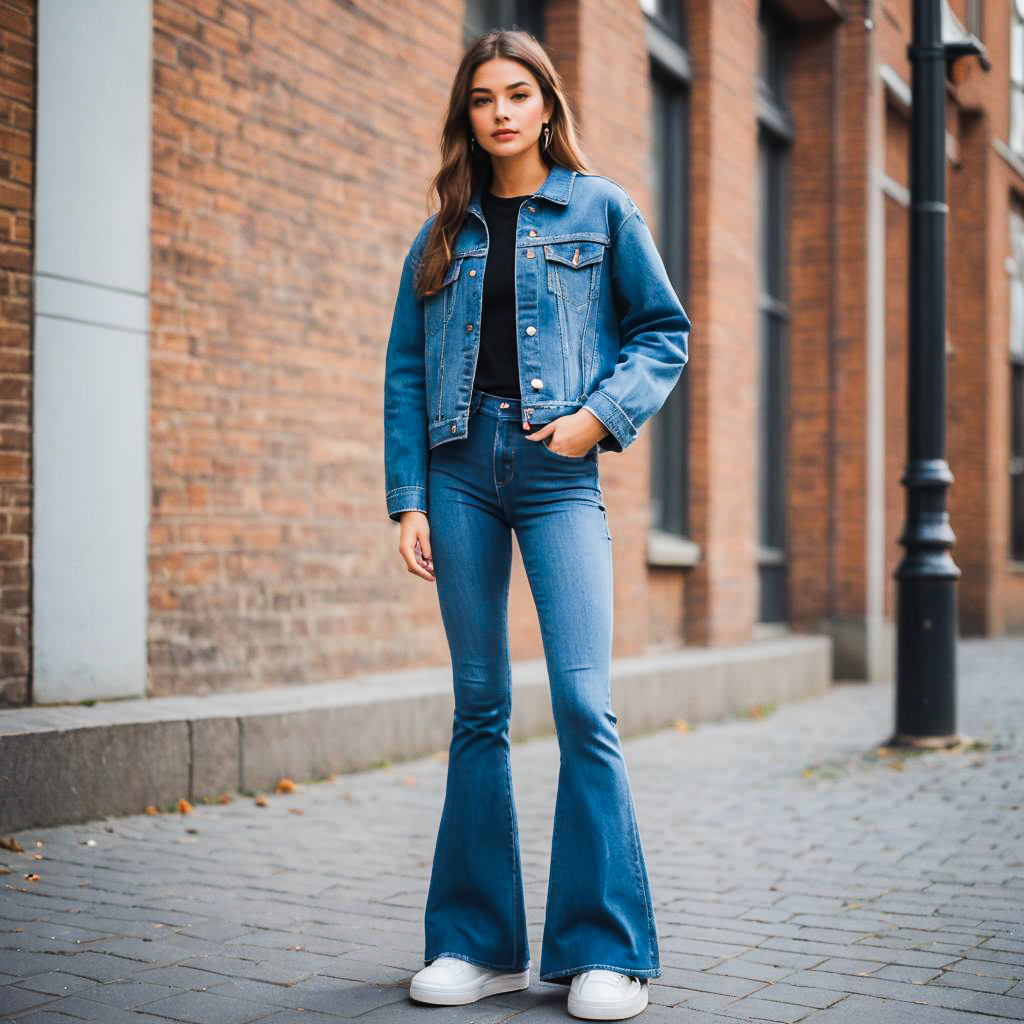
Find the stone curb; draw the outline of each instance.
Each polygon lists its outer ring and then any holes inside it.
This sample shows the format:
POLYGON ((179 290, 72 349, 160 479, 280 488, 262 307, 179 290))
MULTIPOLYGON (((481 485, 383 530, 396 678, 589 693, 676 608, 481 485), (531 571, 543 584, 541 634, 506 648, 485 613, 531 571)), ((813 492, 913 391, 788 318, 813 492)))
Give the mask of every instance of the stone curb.
MULTIPOLYGON (((0 711, 0 833, 142 812, 147 805, 165 807, 183 797, 194 803, 228 792, 270 790, 283 775, 300 782, 367 768, 386 760, 400 761, 447 751, 452 729, 453 703, 450 666, 243 693, 127 700, 0 711)), ((791 701, 826 691, 831 684, 832 642, 827 636, 797 634, 728 647, 687 649, 616 659, 612 668, 612 705, 622 737, 663 728, 680 719, 705 722, 760 705, 791 701)), ((514 664, 511 739, 518 740, 554 732, 546 665, 543 658, 514 664)))

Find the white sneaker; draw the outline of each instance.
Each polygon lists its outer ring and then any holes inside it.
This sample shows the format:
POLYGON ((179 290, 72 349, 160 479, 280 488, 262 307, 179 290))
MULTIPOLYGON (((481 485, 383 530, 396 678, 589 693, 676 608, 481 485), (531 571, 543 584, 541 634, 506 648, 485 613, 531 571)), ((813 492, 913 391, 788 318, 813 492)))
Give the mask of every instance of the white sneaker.
POLYGON ((410 997, 415 1000, 438 1005, 458 1005, 471 1003, 481 998, 495 994, 526 989, 529 987, 530 971, 498 971, 476 965, 454 957, 440 956, 413 976, 410 985, 410 997))
POLYGON ((643 1011, 648 1006, 648 980, 606 969, 588 969, 573 976, 568 997, 568 1011, 572 1016, 594 1020, 620 1020, 629 1018, 643 1011))

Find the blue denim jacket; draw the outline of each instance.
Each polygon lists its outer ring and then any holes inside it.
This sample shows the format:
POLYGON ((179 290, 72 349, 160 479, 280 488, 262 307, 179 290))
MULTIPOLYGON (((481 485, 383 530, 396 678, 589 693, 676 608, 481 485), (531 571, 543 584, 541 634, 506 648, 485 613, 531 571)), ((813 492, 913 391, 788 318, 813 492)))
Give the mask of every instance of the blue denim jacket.
MULTIPOLYGON (((673 287, 645 220, 625 189, 607 177, 582 173, 555 164, 540 189, 520 205, 516 235, 516 313, 521 399, 532 426, 586 407, 610 432, 598 442, 599 449, 620 452, 634 441, 641 426, 664 404, 687 362, 690 321, 673 287)), ((386 355, 384 401, 386 497, 388 517, 397 521, 406 509, 426 510, 429 449, 466 436, 478 353, 488 232, 479 198, 487 178, 473 194, 453 248, 454 255, 439 292, 424 299, 415 294, 414 275, 434 214, 423 223, 404 260, 386 355)))

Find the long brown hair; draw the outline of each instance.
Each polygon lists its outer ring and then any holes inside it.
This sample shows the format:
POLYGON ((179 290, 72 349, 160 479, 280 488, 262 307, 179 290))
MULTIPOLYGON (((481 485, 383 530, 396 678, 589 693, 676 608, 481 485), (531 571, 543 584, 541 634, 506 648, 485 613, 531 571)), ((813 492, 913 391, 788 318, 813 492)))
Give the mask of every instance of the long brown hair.
POLYGON ((495 30, 483 35, 470 45, 463 56, 453 81, 441 139, 441 165, 428 188, 428 197, 435 192, 439 208, 424 245, 417 278, 417 292, 422 296, 433 294, 438 290, 451 260, 454 241, 467 213, 467 206, 475 190, 491 173, 490 154, 470 144, 469 96, 474 72, 479 65, 495 57, 512 59, 524 65, 536 79, 545 100, 553 100, 548 148, 539 147, 541 158, 549 167, 555 163, 585 173, 590 173, 578 136, 576 121, 564 93, 560 77, 541 43, 526 30, 495 30))

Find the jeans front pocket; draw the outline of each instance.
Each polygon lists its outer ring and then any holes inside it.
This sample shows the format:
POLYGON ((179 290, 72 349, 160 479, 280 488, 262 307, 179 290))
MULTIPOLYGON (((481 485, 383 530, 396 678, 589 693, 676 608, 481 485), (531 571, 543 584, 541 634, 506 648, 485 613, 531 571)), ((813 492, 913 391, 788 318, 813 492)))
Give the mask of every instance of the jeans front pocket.
POLYGON ((562 462, 571 463, 580 463, 591 462, 596 458, 597 448, 596 444, 582 456, 572 456, 566 455, 553 451, 549 446, 550 436, 539 442, 539 445, 548 456, 562 462))

